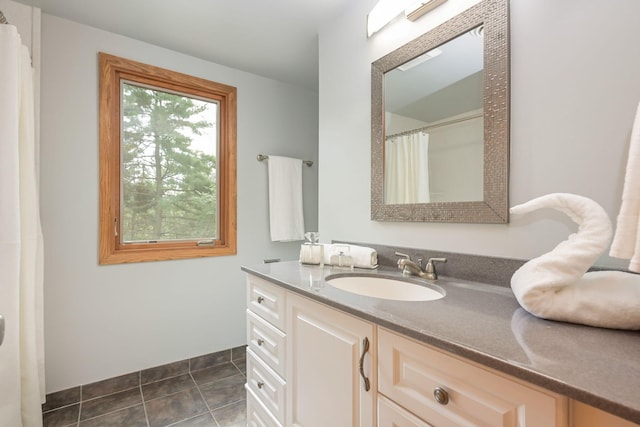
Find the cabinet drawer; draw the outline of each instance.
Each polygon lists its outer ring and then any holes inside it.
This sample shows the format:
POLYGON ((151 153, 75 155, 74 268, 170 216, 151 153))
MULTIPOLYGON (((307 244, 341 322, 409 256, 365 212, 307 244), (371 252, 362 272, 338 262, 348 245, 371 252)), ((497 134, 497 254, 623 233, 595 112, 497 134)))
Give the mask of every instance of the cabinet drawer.
POLYGON ((247 386, 247 426, 250 427, 283 427, 264 406, 251 390, 247 386))
POLYGON ((421 420, 412 414, 392 402, 381 395, 378 395, 378 427, 433 427, 433 426, 421 420))
POLYGON ((381 393, 426 421, 438 427, 451 426, 514 427, 520 426, 535 427, 565 427, 567 423, 567 401, 565 397, 526 385, 475 365, 380 328, 379 333, 379 389, 381 393), (443 402, 439 404, 435 397, 437 389, 443 402))
POLYGON ((248 347, 270 367, 284 378, 285 373, 286 343, 285 334, 280 330, 265 321, 251 311, 247 309, 247 331, 248 347))
POLYGON ((273 325, 282 330, 285 326, 286 290, 255 276, 247 275, 247 308, 260 316, 273 325))
POLYGON ((271 369, 250 350, 247 350, 247 386, 258 398, 276 419, 283 425, 285 416, 285 381, 271 369))
POLYGON ((576 427, 638 427, 640 424, 636 424, 630 421, 621 418, 596 408, 580 402, 573 400, 570 402, 571 426, 576 427))

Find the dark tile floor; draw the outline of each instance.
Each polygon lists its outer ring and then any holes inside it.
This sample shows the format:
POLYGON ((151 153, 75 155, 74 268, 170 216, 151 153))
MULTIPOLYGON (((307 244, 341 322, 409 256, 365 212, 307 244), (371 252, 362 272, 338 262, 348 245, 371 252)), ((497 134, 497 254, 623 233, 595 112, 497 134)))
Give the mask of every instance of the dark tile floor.
POLYGON ((244 386, 246 378, 245 346, 182 361, 54 393, 47 396, 47 401, 43 406, 43 427, 122 427, 192 427, 237 427, 246 425, 246 396, 244 386))

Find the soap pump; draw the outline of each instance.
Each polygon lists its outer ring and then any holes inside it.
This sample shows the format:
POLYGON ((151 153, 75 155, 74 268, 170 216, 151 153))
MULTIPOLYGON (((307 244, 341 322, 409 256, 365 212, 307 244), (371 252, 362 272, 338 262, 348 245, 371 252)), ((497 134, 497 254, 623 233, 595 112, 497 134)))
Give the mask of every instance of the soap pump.
MULTIPOLYGON (((332 266, 342 268, 348 268, 352 270, 354 269, 353 257, 347 254, 345 254, 344 250, 340 249, 339 253, 335 254, 330 257, 330 262, 332 266)), ((348 251, 349 250, 348 245, 345 249, 348 251)))
POLYGON ((301 246, 300 257, 300 262, 304 264, 309 264, 324 266, 324 246, 319 241, 319 232, 306 232, 304 235, 307 241, 301 246))

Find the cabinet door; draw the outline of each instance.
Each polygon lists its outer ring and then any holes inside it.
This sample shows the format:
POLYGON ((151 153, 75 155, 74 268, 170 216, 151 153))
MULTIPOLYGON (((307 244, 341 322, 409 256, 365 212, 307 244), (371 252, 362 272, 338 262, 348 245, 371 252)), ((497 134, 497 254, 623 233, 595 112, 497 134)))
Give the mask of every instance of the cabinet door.
POLYGON ((375 392, 377 385, 375 366, 375 351, 376 345, 373 325, 297 295, 289 294, 287 298, 288 369, 287 374, 288 397, 287 402, 287 425, 304 427, 351 426, 374 426, 375 418, 375 392), (365 390, 364 376, 369 380, 369 389, 365 390), (368 342, 368 351, 365 352, 365 337, 368 342), (361 376, 360 367, 361 358, 364 363, 361 376))

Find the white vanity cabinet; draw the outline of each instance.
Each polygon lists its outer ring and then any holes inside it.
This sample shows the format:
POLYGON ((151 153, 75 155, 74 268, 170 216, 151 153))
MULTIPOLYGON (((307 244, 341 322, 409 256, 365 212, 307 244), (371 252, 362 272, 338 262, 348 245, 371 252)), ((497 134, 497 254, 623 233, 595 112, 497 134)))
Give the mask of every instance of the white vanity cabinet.
POLYGON ((379 427, 404 426, 432 426, 535 427, 566 427, 568 421, 566 397, 526 384, 450 355, 382 328, 378 328, 378 347, 379 393, 396 404, 380 406, 379 410, 394 414, 388 408, 394 409, 396 418, 388 422, 383 416, 379 417, 379 427))
POLYGON ((248 342, 247 353, 247 425, 253 427, 281 427, 285 425, 286 391, 285 369, 286 365, 286 333, 284 332, 286 311, 286 290, 255 276, 248 275, 247 282, 247 338, 248 342))
POLYGON ((375 328, 372 324, 286 290, 253 275, 247 275, 247 424, 253 427, 271 427, 294 426, 298 427, 357 426, 373 427, 375 422, 375 395, 377 388, 375 355, 376 351, 375 328))
POLYGON ((256 276, 247 274, 247 423, 253 427, 324 427, 328 426, 379 427, 623 427, 640 426, 600 410, 486 367, 333 308, 256 276))
POLYGON ((290 293, 287 297, 288 365, 287 375, 288 381, 288 413, 287 426, 321 427, 334 426, 374 426, 376 382, 375 355, 376 343, 374 325, 321 304, 290 293))

